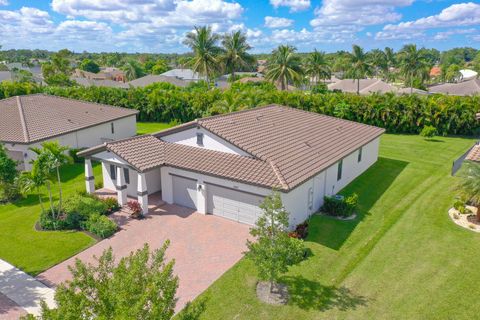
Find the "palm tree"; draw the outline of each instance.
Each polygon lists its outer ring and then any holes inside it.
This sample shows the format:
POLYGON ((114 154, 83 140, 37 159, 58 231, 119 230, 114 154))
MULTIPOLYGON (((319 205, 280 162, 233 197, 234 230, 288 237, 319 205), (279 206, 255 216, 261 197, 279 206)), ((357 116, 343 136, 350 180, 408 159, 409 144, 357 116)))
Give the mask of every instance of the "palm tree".
POLYGON ((226 69, 231 75, 230 79, 235 82, 235 72, 238 68, 247 66, 251 65, 255 62, 255 58, 247 52, 251 47, 246 41, 246 35, 240 31, 236 31, 229 34, 224 35, 222 41, 222 45, 224 49, 224 53, 221 58, 222 61, 226 69))
POLYGON ((126 62, 122 68, 125 74, 125 77, 129 80, 133 80, 138 78, 142 76, 143 74, 141 67, 137 62, 133 60, 130 60, 126 62))
POLYGON ((65 153, 70 149, 66 146, 62 146, 56 141, 52 141, 50 142, 45 142, 41 144, 42 148, 32 148, 30 149, 39 156, 44 155, 47 160, 44 164, 45 165, 43 169, 47 171, 55 171, 59 190, 59 194, 58 213, 62 213, 62 192, 60 171, 60 167, 68 163, 72 163, 72 158, 65 153))
POLYGON ((386 77, 388 81, 394 81, 394 75, 390 73, 390 70, 396 66, 396 57, 395 53, 393 49, 389 47, 386 47, 384 51, 385 53, 386 60, 387 66, 386 70, 387 72, 386 77))
POLYGON ((387 73, 386 71, 388 67, 387 64, 387 57, 384 51, 383 51, 379 49, 375 49, 370 52, 370 58, 372 66, 374 66, 375 77, 378 77, 378 74, 381 73, 384 75, 387 73))
POLYGON ((462 179, 458 187, 464 197, 468 199, 471 203, 477 207, 477 220, 480 221, 480 164, 475 163, 471 162, 468 162, 467 169, 462 175, 462 179))
POLYGON ((308 56, 305 65, 305 73, 309 75, 310 77, 315 79, 315 84, 319 84, 318 83, 319 78, 324 80, 331 77, 331 69, 329 64, 327 61, 326 56, 324 52, 319 52, 315 49, 313 53, 308 56))
POLYGON ((302 77, 301 60, 299 56, 295 54, 296 48, 292 46, 285 45, 281 45, 272 52, 272 56, 269 61, 267 65, 266 79, 273 82, 280 82, 281 86, 281 90, 285 90, 288 86, 289 83, 298 83, 302 81, 302 77))
POLYGON ((207 86, 209 86, 211 77, 220 69, 218 55, 222 52, 221 48, 216 45, 220 38, 219 34, 214 34, 210 26, 199 27, 195 26, 195 31, 187 33, 186 37, 183 43, 192 49, 194 56, 191 63, 194 71, 206 78, 207 86))
POLYGON ((34 175, 33 171, 28 172, 23 172, 18 179, 19 186, 22 193, 28 193, 34 190, 36 191, 38 196, 39 202, 42 212, 46 211, 45 210, 43 205, 42 196, 40 192, 40 188, 46 184, 47 177, 44 175, 38 174, 38 170, 34 175))
POLYGON ((406 83, 409 83, 411 89, 411 93, 413 93, 414 80, 418 79, 422 83, 429 78, 429 66, 428 61, 426 56, 422 50, 417 50, 416 45, 410 44, 403 47, 399 54, 400 62, 400 71, 403 76, 406 83))
POLYGON ((352 78, 357 80, 357 95, 360 91, 360 80, 371 74, 372 67, 368 60, 369 60, 367 55, 361 47, 357 45, 353 45, 352 49, 352 53, 350 53, 350 69, 348 73, 352 78))

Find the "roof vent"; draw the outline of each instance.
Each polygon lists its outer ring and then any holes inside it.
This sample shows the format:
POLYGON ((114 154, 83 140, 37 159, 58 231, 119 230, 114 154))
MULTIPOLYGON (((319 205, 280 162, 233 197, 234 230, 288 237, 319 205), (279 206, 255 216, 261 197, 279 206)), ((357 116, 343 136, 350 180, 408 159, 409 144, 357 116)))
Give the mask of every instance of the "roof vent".
POLYGON ((311 146, 306 140, 304 143, 307 147, 311 148, 311 146))

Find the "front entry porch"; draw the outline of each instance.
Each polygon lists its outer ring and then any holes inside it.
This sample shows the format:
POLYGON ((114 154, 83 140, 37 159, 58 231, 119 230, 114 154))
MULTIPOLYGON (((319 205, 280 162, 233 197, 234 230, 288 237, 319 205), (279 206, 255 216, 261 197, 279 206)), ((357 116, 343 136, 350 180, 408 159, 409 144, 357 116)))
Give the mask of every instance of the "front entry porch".
POLYGON ((85 171, 86 191, 90 194, 94 193, 100 196, 115 196, 120 206, 124 207, 129 201, 137 201, 140 205, 142 209, 142 214, 146 215, 149 211, 149 202, 152 201, 152 206, 158 206, 165 203, 162 200, 160 188, 154 186, 159 186, 160 179, 159 168, 158 172, 153 170, 146 172, 140 172, 129 166, 124 163, 104 161, 102 161, 103 184, 103 188, 95 191, 95 178, 93 174, 92 159, 86 157, 85 162, 85 171), (147 176, 151 180, 149 184, 150 191, 147 187, 147 176))

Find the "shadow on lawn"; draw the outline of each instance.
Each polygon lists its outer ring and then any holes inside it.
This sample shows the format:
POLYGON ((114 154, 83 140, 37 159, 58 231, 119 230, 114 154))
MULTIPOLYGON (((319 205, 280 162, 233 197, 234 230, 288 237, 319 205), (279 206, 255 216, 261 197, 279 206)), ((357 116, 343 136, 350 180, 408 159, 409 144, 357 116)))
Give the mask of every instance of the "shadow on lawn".
POLYGON ((339 220, 326 216, 315 216, 311 221, 309 228, 309 235, 306 240, 315 242, 335 250, 338 250, 348 238, 358 224, 369 212, 408 164, 408 162, 387 158, 379 157, 378 161, 364 173, 344 188, 340 193, 347 195, 355 193, 359 194, 359 207, 357 212, 357 216, 354 220, 346 221, 339 220))
POLYGON ((314 281, 305 278, 301 276, 297 276, 293 277, 286 277, 282 278, 282 282, 288 286, 289 294, 289 303, 295 305, 304 310, 311 310, 326 311, 335 308, 344 311, 352 309, 355 309, 360 306, 366 306, 368 301, 365 297, 353 294, 348 288, 344 287, 339 288, 332 286, 326 286, 314 281))

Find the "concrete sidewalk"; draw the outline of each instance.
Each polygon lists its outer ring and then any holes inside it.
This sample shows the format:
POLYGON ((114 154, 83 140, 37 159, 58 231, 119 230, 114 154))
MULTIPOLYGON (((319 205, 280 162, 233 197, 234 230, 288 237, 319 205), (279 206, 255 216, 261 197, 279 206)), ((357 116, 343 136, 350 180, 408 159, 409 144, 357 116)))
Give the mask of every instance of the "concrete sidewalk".
POLYGON ((54 296, 55 291, 34 278, 10 264, 0 259, 0 292, 29 313, 38 316, 41 310, 40 305, 40 301, 44 299, 49 307, 55 307, 54 296))

